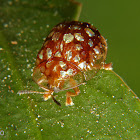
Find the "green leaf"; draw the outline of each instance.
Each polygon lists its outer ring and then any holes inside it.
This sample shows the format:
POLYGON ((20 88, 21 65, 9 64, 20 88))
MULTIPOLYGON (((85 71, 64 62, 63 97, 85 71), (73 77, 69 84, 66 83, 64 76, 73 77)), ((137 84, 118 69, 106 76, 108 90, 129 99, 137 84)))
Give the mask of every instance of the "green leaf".
POLYGON ((138 139, 140 135, 138 134, 140 124, 139 119, 140 104, 138 99, 128 86, 112 71, 100 70, 97 75, 87 82, 86 85, 81 85, 80 88, 81 94, 73 98, 75 105, 70 107, 65 106, 65 91, 57 93, 56 99, 61 103, 61 107, 54 103, 52 99, 45 102, 41 95, 25 95, 19 96, 17 92, 24 89, 40 91, 39 86, 32 81, 32 72, 34 65, 36 56, 42 45, 43 41, 53 26, 65 20, 77 20, 80 12, 80 5, 72 1, 61 0, 61 1, 54 0, 48 1, 43 0, 30 2, 26 0, 14 1, 9 1, 1 0, 0 13, 0 88, 0 130, 4 130, 4 135, 0 135, 0 139, 83 139, 138 139))

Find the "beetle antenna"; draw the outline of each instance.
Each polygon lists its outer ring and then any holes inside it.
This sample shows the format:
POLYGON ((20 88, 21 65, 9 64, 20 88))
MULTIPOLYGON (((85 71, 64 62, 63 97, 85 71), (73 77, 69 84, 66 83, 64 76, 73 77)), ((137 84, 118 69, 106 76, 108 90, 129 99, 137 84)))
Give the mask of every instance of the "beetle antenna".
MULTIPOLYGON (((24 90, 24 91, 21 90, 20 92, 19 90, 17 94, 21 95, 24 94, 34 94, 32 93, 39 94, 51 94, 49 92, 45 92, 33 91, 24 90)), ((61 106, 61 104, 55 99, 53 95, 51 95, 53 100, 57 105, 61 106)))
POLYGON ((17 94, 21 95, 22 94, 33 94, 31 93, 40 94, 51 94, 49 92, 45 92, 33 91, 24 90, 24 91, 21 90, 20 92, 19 90, 17 94))
POLYGON ((53 95, 52 94, 52 98, 55 103, 60 106, 62 105, 55 99, 53 95))

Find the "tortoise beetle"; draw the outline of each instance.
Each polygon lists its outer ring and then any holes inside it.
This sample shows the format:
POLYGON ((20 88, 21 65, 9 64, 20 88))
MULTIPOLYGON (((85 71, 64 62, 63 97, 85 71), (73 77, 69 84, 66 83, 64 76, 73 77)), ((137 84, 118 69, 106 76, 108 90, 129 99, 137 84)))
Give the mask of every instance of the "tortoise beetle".
MULTIPOLYGON (((48 100, 51 96, 55 102, 59 105, 61 104, 53 97, 53 92, 58 92, 64 90, 72 89, 76 92, 67 91, 66 96, 66 106, 74 104, 71 97, 80 94, 79 85, 92 78, 100 69, 104 69, 111 70, 112 68, 111 63, 105 65, 105 61, 107 53, 107 44, 104 38, 95 27, 90 24, 85 22, 73 21, 67 21, 58 24, 52 29, 50 33, 47 37, 42 47, 37 56, 35 67, 33 71, 33 79, 41 88, 45 90, 43 93, 44 100, 48 100)), ((19 94, 28 93, 41 93, 39 92, 21 91, 20 90, 19 94)))

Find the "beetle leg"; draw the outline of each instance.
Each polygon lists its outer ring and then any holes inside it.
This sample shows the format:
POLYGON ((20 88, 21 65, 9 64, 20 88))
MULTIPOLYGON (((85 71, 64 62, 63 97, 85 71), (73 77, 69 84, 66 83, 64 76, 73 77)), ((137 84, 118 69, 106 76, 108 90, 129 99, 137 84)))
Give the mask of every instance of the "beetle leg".
POLYGON ((51 96, 53 100, 57 105, 61 106, 61 104, 56 100, 52 94, 54 92, 50 91, 50 93, 46 94, 43 95, 43 97, 45 101, 51 98, 51 96))
POLYGON ((52 94, 51 96, 51 92, 47 94, 45 94, 43 95, 44 101, 46 101, 51 98, 52 94))
POLYGON ((113 68, 112 67, 112 63, 107 63, 109 64, 103 64, 102 69, 108 70, 112 70, 113 68))
POLYGON ((70 106, 74 105, 74 104, 71 97, 74 96, 80 95, 79 94, 80 92, 79 87, 74 87, 76 88, 73 88, 75 92, 69 92, 69 90, 66 94, 66 106, 70 106))

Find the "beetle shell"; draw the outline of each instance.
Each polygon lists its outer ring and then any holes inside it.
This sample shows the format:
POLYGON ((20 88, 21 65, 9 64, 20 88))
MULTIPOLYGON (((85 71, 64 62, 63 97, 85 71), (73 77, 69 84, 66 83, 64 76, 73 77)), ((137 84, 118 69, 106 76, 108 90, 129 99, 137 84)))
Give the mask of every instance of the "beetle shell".
POLYGON ((78 86, 84 82, 92 78, 99 70, 104 65, 106 57, 107 51, 107 46, 106 41, 104 38, 95 27, 90 24, 85 22, 71 21, 69 22, 64 22, 57 25, 53 28, 48 36, 45 41, 42 47, 37 56, 36 63, 33 73, 33 78, 36 83, 42 88, 46 90, 51 90, 57 92, 61 91, 59 90, 64 90, 73 88, 78 86), (75 81, 74 84, 71 80, 75 81))

